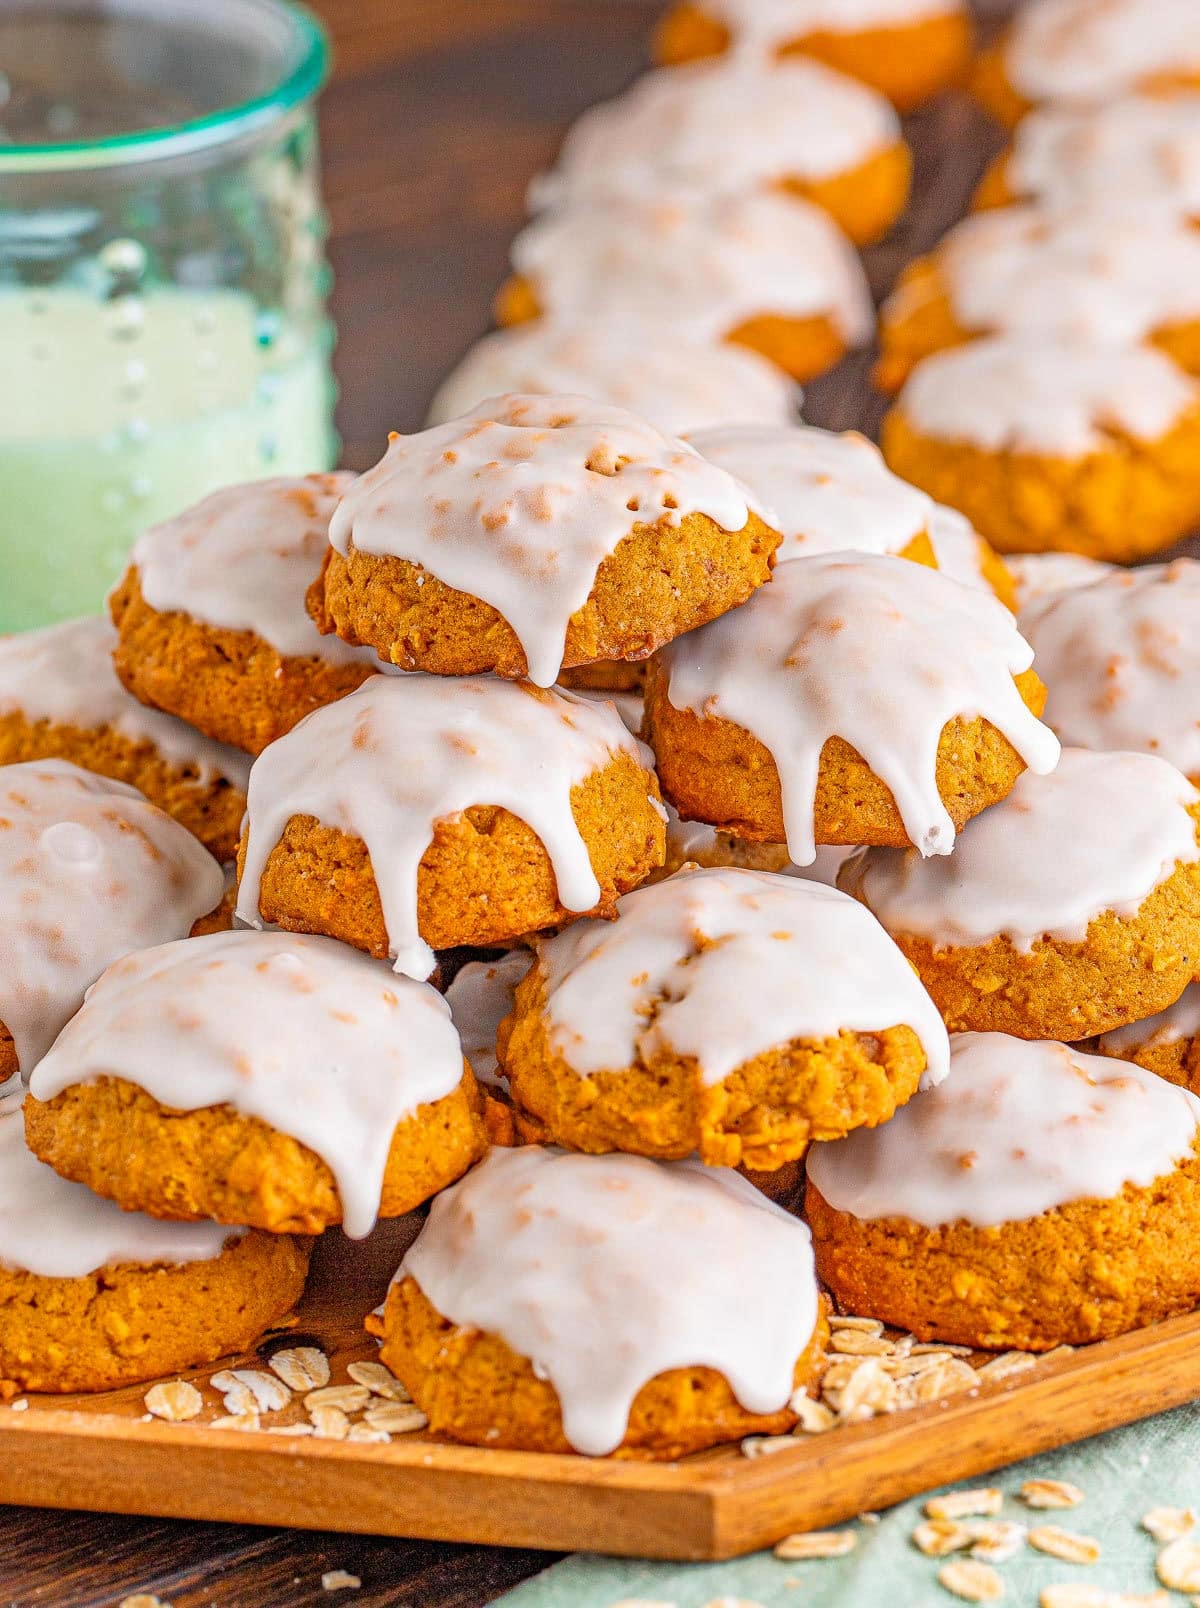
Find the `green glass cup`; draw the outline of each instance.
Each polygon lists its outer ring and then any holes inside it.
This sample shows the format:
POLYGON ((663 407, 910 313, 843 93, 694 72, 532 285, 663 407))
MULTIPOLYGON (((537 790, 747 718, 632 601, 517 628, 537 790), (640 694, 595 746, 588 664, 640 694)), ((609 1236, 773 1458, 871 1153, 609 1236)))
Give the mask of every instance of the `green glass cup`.
POLYGON ((320 203, 314 102, 329 67, 325 35, 309 12, 277 0, 0 0, 0 630, 14 630, 98 609, 138 532, 229 481, 331 468, 336 456, 324 220, 320 203))

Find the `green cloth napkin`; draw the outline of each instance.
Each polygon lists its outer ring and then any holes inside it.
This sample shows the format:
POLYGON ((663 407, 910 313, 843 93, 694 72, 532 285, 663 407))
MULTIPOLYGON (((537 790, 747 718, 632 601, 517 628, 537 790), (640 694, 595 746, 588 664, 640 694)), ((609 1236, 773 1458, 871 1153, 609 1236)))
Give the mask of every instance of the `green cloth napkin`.
MULTIPOLYGON (((1156 1506, 1200 1506, 1200 1404, 1193 1404, 946 1489, 996 1485, 1006 1493, 1002 1517, 1029 1525, 1052 1524, 1096 1538, 1103 1550, 1099 1563, 1089 1566, 1071 1565, 1026 1548, 997 1568, 1005 1583, 1005 1604, 1034 1607, 1043 1586, 1069 1580, 1127 1592, 1150 1593, 1159 1586, 1153 1571, 1157 1545, 1139 1526, 1142 1515, 1156 1506), (1067 1480, 1084 1489, 1085 1501, 1069 1511, 1033 1511, 1016 1497, 1022 1481, 1037 1477, 1067 1480)), ((856 1550, 841 1559, 788 1563, 766 1551, 720 1565, 651 1563, 577 1554, 521 1585, 501 1599, 506 1608, 607 1608, 626 1600, 688 1608, 953 1608, 958 1600, 936 1582, 937 1571, 947 1560, 924 1557, 909 1539, 931 1492, 882 1513, 877 1524, 852 1523, 858 1537, 856 1550)), ((1186 1608, 1187 1596, 1172 1596, 1171 1603, 1186 1608)))

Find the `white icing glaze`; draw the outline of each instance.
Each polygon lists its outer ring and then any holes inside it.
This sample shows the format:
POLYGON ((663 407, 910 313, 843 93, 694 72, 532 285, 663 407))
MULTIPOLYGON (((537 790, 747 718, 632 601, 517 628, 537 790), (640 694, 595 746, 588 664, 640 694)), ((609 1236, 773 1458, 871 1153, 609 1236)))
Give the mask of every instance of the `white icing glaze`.
POLYGON ((156 1220, 139 1213, 127 1212, 77 1183, 68 1181, 34 1158, 25 1146, 23 1120, 19 1109, 0 1116, 0 1265, 46 1278, 82 1278, 104 1267, 171 1265, 216 1259, 226 1242, 244 1231, 210 1223, 183 1223, 156 1220))
POLYGON ((912 851, 870 849, 845 869, 840 885, 855 887, 889 931, 922 937, 940 946, 976 946, 1002 935, 1025 952, 1042 936, 1069 942, 1083 941, 1090 921, 1107 910, 1128 918, 1179 863, 1200 859, 1194 818, 1187 811, 1200 795, 1175 768, 1155 756, 1133 753, 1097 753, 1066 747, 1056 770, 1046 777, 1023 772, 1008 797, 968 822, 950 859, 924 862, 912 851))
POLYGON ((810 1341, 817 1321, 818 1298, 808 1229, 734 1172, 690 1162, 660 1163, 628 1155, 589 1156, 529 1147, 493 1150, 475 1170, 433 1200, 429 1218, 396 1275, 412 1277, 438 1312, 460 1327, 498 1335, 552 1385, 560 1402, 565 1438, 580 1453, 603 1456, 621 1443, 635 1395, 647 1381, 673 1368, 710 1367, 723 1374, 743 1408, 760 1414, 782 1410, 792 1394, 795 1363, 810 1341))
POLYGON ((1200 387, 1161 352, 1151 347, 1103 346, 997 336, 935 353, 918 364, 901 391, 898 407, 919 433, 946 440, 962 441, 992 452, 1014 451, 1076 459, 1111 445, 1111 431, 1149 441, 1159 441, 1200 398, 1200 387))
POLYGON ((1184 94, 1163 97, 1129 96, 1084 109, 1048 108, 1031 113, 1018 125, 1007 161, 1007 180, 1013 194, 1032 197, 1048 207, 1088 205, 1116 211, 1134 201, 1140 207, 1157 206, 1167 217, 1192 218, 1200 215, 1200 95, 1184 94))
POLYGON ((1007 738, 1027 765, 1039 772, 1054 768, 1059 743, 1025 705, 1012 677, 1029 668, 1033 657, 1010 612, 993 596, 961 586, 934 570, 893 556, 826 554, 776 567, 771 584, 758 590, 746 604, 662 649, 669 701, 675 708, 734 722, 767 746, 779 770, 789 855, 802 866, 815 855, 813 813, 821 750, 836 735, 850 743, 891 791, 909 838, 923 854, 948 855, 955 841, 954 825, 936 789, 936 752, 942 728, 955 717, 987 719, 1007 738))
POLYGON ((853 249, 824 211, 797 198, 767 191, 738 194, 681 194, 668 199, 607 201, 583 198, 540 215, 517 236, 511 249, 514 270, 532 282, 543 314, 560 321, 630 327, 692 344, 720 341, 749 319, 771 314, 800 319, 828 315, 848 345, 864 343, 873 328, 873 310, 861 265, 853 249))
POLYGON ((632 411, 670 435, 729 421, 786 425, 796 421, 801 392, 775 365, 751 349, 724 342, 684 343, 607 322, 564 325, 541 319, 490 334, 479 340, 439 388, 430 410, 430 423, 441 423, 459 416, 486 399, 505 393, 585 395, 632 411))
POLYGON ((1121 1056, 1190 1039, 1200 1033, 1200 984, 1192 983, 1175 1003, 1153 1017, 1113 1030, 1100 1038, 1099 1044, 1106 1052, 1121 1056))
POLYGON ((497 1032, 502 1020, 512 1011, 515 990, 532 966, 534 956, 526 949, 520 947, 494 960, 469 962, 458 971, 444 996, 461 1037, 463 1051, 480 1083, 504 1086, 506 1081, 498 1066, 496 1051, 497 1032))
POLYGON ((1075 1201, 1112 1199, 1128 1184, 1144 1189, 1192 1156, 1200 1108, 1197 1097, 1134 1065, 1092 1055, 1055 1042, 1029 1042, 994 1033, 956 1035, 951 1041, 951 1072, 944 1084, 909 1101, 888 1124, 811 1148, 806 1161, 810 1181, 833 1208, 864 1220, 903 1218, 930 1228, 961 1222, 980 1228, 1025 1221, 1075 1201))
POLYGON ((703 1084, 711 1086, 757 1055, 794 1040, 834 1038, 841 1030, 871 1033, 899 1025, 909 1025, 921 1040, 928 1061, 923 1082, 937 1082, 947 1071, 947 1039, 941 1020, 911 967, 869 911, 835 889, 787 876, 731 868, 687 870, 621 897, 617 923, 580 922, 536 946, 547 985, 546 1014, 551 1042, 580 1076, 652 1062, 663 1051, 695 1058, 703 1084))
POLYGON ((1128 199, 1122 208, 1047 211, 1030 206, 982 211, 958 223, 936 248, 935 260, 958 325, 970 331, 1003 332, 1103 344, 1136 343, 1164 327, 1200 318, 1200 230, 1128 199))
POLYGON ((118 958, 146 946, 186 935, 195 921, 219 904, 225 883, 220 866, 194 837, 134 789, 55 759, 0 768, 0 897, 0 1018, 12 1036, 22 1071, 27 1076, 103 970, 118 958))
POLYGON ((506 808, 533 827, 546 850, 557 878, 559 900, 568 910, 587 911, 601 894, 571 808, 570 790, 623 750, 651 770, 653 756, 628 731, 612 706, 576 697, 565 690, 538 691, 523 683, 476 677, 444 678, 415 674, 373 679, 343 700, 318 710, 265 750, 252 767, 248 796, 248 847, 239 892, 238 917, 257 927, 261 872, 292 815, 308 815, 367 844, 396 970, 421 979, 430 976, 435 957, 417 929, 417 883, 419 862, 432 841, 436 823, 480 804, 506 808))
POLYGON ((957 510, 935 503, 929 513, 928 534, 941 573, 967 587, 990 592, 992 587, 983 570, 983 560, 986 552, 984 541, 964 515, 957 510))
POLYGON ((731 49, 751 56, 773 51, 817 32, 848 33, 914 26, 932 17, 962 12, 962 0, 703 0, 697 9, 723 23, 732 35, 731 49))
POLYGON ((244 793, 251 759, 245 753, 204 736, 183 721, 146 706, 128 693, 113 671, 112 654, 118 635, 107 619, 97 616, 81 618, 10 636, 0 637, 0 716, 18 713, 30 722, 45 721, 92 731, 107 727, 131 743, 150 743, 165 762, 174 767, 194 767, 201 783, 222 777, 244 793))
POLYGON ((744 866, 750 869, 769 869, 776 874, 796 877, 834 887, 842 864, 859 851, 855 848, 831 845, 818 847, 813 862, 802 868, 785 858, 785 850, 778 845, 781 864, 767 866, 745 858, 747 852, 752 855, 778 846, 747 842, 703 822, 683 821, 672 806, 667 805, 667 867, 675 870, 688 863, 710 868, 744 866))
POLYGON ((1049 689, 1046 719, 1064 743, 1083 748, 1132 750, 1158 754, 1194 780, 1200 775, 1200 562, 1181 558, 1172 563, 1111 572, 1091 584, 1065 589, 1023 609, 1021 620, 1049 689))
POLYGON ((869 87, 816 61, 797 57, 773 63, 737 54, 643 74, 623 95, 585 111, 567 133, 555 170, 535 181, 532 194, 535 205, 556 205, 569 198, 631 195, 656 201, 680 186, 708 191, 746 191, 787 179, 817 182, 851 172, 900 140, 900 121, 888 101, 869 87))
POLYGON ((1066 552, 1049 552, 1030 554, 1007 554, 1004 561, 1016 584, 1019 615, 1044 599, 1074 587, 1089 585, 1114 571, 1113 565, 1078 554, 1066 552))
POLYGON ((878 448, 856 432, 834 433, 812 427, 783 429, 762 425, 728 426, 692 432, 688 438, 699 452, 737 477, 774 515, 784 538, 776 552, 776 563, 826 552, 853 550, 877 553, 898 553, 927 529, 934 505, 927 495, 894 475, 886 466, 878 448))
POLYGON ((1033 0, 1018 11, 1003 54, 1009 81, 1024 98, 1033 102, 1098 103, 1142 87, 1157 76, 1200 73, 1200 10, 1193 0, 1033 0))
POLYGON ((463 1079, 462 1048, 444 999, 428 985, 395 977, 385 965, 331 939, 289 933, 221 932, 130 954, 107 969, 30 1078, 30 1093, 48 1101, 68 1087, 108 1075, 127 1079, 164 1106, 187 1111, 227 1104, 300 1141, 325 1161, 338 1184, 347 1235, 362 1238, 376 1221, 389 1145, 397 1124, 423 1104, 449 1094, 463 1079))
POLYGON ((751 509, 744 488, 681 441, 663 434, 625 410, 576 397, 514 395, 489 399, 458 420, 409 436, 394 436, 383 459, 354 483, 332 517, 329 540, 343 555, 350 549, 407 559, 456 589, 489 602, 511 626, 526 653, 531 681, 550 687, 561 668, 568 620, 587 601, 600 567, 636 523, 679 525, 688 514, 703 513, 729 532, 744 528, 751 509))
POLYGON ((321 636, 305 609, 305 592, 319 571, 332 512, 355 478, 348 473, 251 482, 222 488, 172 519, 149 529, 137 540, 131 556, 146 603, 160 612, 180 611, 210 626, 254 633, 284 657, 318 657, 335 663, 380 662, 371 650, 353 647, 333 636, 321 636))

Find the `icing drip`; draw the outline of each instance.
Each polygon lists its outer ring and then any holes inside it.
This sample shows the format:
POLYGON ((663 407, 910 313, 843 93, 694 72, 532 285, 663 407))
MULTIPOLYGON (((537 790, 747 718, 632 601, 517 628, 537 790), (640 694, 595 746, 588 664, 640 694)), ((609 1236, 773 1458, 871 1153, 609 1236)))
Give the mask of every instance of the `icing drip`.
POLYGON ((571 790, 621 752, 631 753, 650 772, 653 755, 629 733, 611 705, 578 698, 563 689, 541 692, 522 683, 475 677, 445 678, 414 674, 372 679, 346 698, 316 711, 264 751, 252 768, 248 795, 246 859, 239 890, 238 917, 259 926, 259 886, 263 869, 292 815, 309 815, 367 845, 397 972, 428 978, 436 959, 417 928, 417 869, 439 823, 480 804, 508 809, 536 831, 554 868, 560 901, 568 910, 586 911, 598 902, 601 893, 571 808, 571 790))
POLYGON ((918 1035, 928 1060, 923 1082, 937 1082, 947 1071, 945 1027, 913 971, 875 919, 856 901, 819 883, 740 869, 697 869, 633 891, 619 900, 617 923, 580 922, 536 946, 547 985, 546 1011, 551 1041, 579 1076, 651 1062, 662 1052, 695 1058, 703 1084, 713 1086, 750 1059, 792 1041, 830 1039, 843 1030, 870 1033, 905 1024, 918 1035))
POLYGON ((767 53, 814 33, 846 33, 913 26, 931 17, 954 14, 962 10, 961 0, 704 0, 701 10, 724 24, 732 34, 732 48, 744 55, 767 53))
POLYGON ((938 1088, 914 1097, 885 1125, 812 1147, 806 1159, 809 1179, 833 1209, 867 1220, 902 1218, 932 1228, 963 1221, 977 1229, 1024 1221, 1077 1200, 1115 1198, 1127 1183, 1145 1189, 1191 1156, 1200 1110, 1197 1097, 1134 1065, 1082 1053, 1061 1043, 1021 1041, 998 1033, 956 1035, 951 1041, 951 1075, 938 1088))
POLYGON ((1026 100, 1072 103, 1113 100, 1161 75, 1170 76, 1200 72, 1200 10, 1193 0, 1065 0, 1034 0, 1018 12, 1005 52, 1006 71, 1013 85, 1026 100))
POLYGON ((922 854, 948 854, 954 843, 954 825, 937 791, 935 766, 938 741, 945 724, 957 718, 984 717, 1004 735, 1031 769, 1044 773, 1056 764, 1059 743, 1024 704, 1012 678, 1032 664, 1032 651, 1018 632, 1012 615, 995 597, 961 586, 927 567, 889 556, 829 554, 778 566, 772 581, 740 608, 677 640, 661 652, 669 701, 677 709, 736 723, 766 745, 779 771, 789 854, 801 866, 815 856, 813 810, 822 748, 835 735, 850 743, 891 791, 906 831, 922 854))
POLYGON ((966 824, 950 860, 924 862, 912 851, 870 849, 845 869, 840 884, 860 894, 889 931, 922 937, 939 946, 977 946, 1001 935, 1025 952, 1042 936, 1072 943, 1084 940, 1089 923, 1107 910, 1128 918, 1179 863, 1200 859, 1192 814, 1200 795, 1173 766, 1153 756, 1134 753, 1096 753, 1066 747, 1053 775, 1021 774, 1009 796, 966 824))
POLYGON ((939 352, 918 363, 901 392, 899 408, 918 432, 943 440, 965 441, 990 452, 1021 452, 1074 459, 1112 445, 1111 433, 1149 441, 1159 441, 1200 398, 1200 388, 1165 355, 1153 348, 1024 341, 1016 337, 993 337, 939 352))
POLYGON ((215 1224, 168 1222, 125 1211, 79 1184, 64 1179, 34 1158, 26 1147, 20 1110, 0 1115, 0 1266, 49 1278, 82 1278, 102 1268, 123 1265, 173 1265, 215 1259, 229 1239, 245 1231, 215 1224))
POLYGON ((32 1097, 48 1101, 68 1087, 109 1074, 135 1083, 163 1106, 188 1111, 226 1104, 301 1142, 325 1161, 337 1182, 348 1236, 363 1237, 376 1221, 389 1146, 397 1124, 423 1104, 449 1094, 463 1080, 463 1052, 447 1006, 431 986, 396 977, 381 963, 331 939, 279 933, 224 932, 127 955, 107 970, 29 1079, 32 1097))
POLYGON ((750 511, 744 488, 689 447, 622 410, 577 397, 515 395, 487 400, 460 419, 408 437, 394 436, 383 460, 354 483, 334 513, 329 534, 334 548, 403 558, 437 576, 443 583, 490 603, 512 627, 525 651, 531 681, 550 687, 561 668, 568 620, 587 600, 602 564, 637 523, 677 526, 690 514, 705 514, 726 531, 743 529, 750 511))
POLYGON ((1086 586, 1114 572, 1113 565, 1078 554, 1047 552, 1048 553, 1006 555, 1004 561, 1016 584, 1019 613, 1019 618, 1034 605, 1051 596, 1079 586, 1086 586))
POLYGON ((705 344, 724 339, 747 320, 770 314, 800 319, 828 315, 848 345, 867 341, 874 323, 869 291, 856 253, 825 212, 797 198, 765 191, 745 194, 683 195, 669 199, 599 201, 587 196, 540 215, 517 236, 512 247, 513 269, 533 283, 543 314, 563 322, 629 328, 686 343, 705 344))
POLYGON ((144 532, 130 555, 146 602, 159 612, 180 611, 205 624, 231 630, 252 632, 285 657, 316 657, 336 663, 379 662, 372 650, 353 647, 332 636, 321 636, 306 611, 304 594, 320 568, 331 515, 339 499, 354 483, 353 475, 341 473, 259 481, 222 488, 176 517, 144 532))
POLYGON ((968 520, 957 510, 934 503, 929 513, 928 534, 940 572, 964 586, 989 592, 993 590, 981 566, 984 553, 983 540, 968 520))
POLYGON ((430 424, 445 422, 464 413, 485 399, 508 392, 583 395, 632 411, 669 434, 730 422, 793 424, 801 393, 781 370, 753 350, 727 343, 678 343, 652 332, 593 325, 567 325, 540 320, 489 334, 475 344, 438 390, 430 410, 430 424))
POLYGON ((1001 331, 1103 344, 1136 343, 1166 326, 1200 318, 1200 231, 1128 199, 1119 212, 1112 208, 1047 212, 1031 206, 983 211, 958 223, 937 247, 935 259, 958 323, 970 331, 1001 331))
POLYGON ((0 904, 6 912, 0 926, 0 1019, 11 1034, 26 1077, 102 971, 121 956, 149 945, 186 935, 195 921, 218 905, 225 885, 221 868, 196 839, 134 789, 55 759, 0 767, 0 904))
POLYGON ((1017 127, 1008 161, 1008 180, 1015 194, 1030 195, 1048 207, 1087 205, 1118 211, 1134 199, 1139 207, 1157 206, 1165 216, 1188 218, 1200 213, 1200 94, 1163 97, 1128 97, 1084 109, 1050 108, 1031 113, 1017 127))
POLYGON ((733 1171, 690 1162, 660 1163, 627 1155, 590 1156, 528 1147, 494 1150, 467 1177, 434 1198, 427 1223, 402 1262, 396 1279, 411 1276, 435 1308, 457 1326, 501 1336, 558 1394, 566 1440, 580 1453, 604 1456, 621 1443, 636 1394, 650 1379, 674 1368, 707 1367, 720 1371, 747 1412, 772 1413, 785 1407, 792 1393, 795 1364, 811 1340, 819 1311, 809 1231, 733 1171))
POLYGON ((1200 984, 1192 983, 1174 1004, 1152 1017, 1117 1029, 1102 1036, 1098 1042, 1105 1052, 1120 1056, 1193 1038, 1200 1032, 1200 984))
POLYGON ((1192 778, 1200 777, 1200 646, 1196 630, 1200 614, 1200 562, 1181 558, 1172 563, 1111 572, 1091 584, 1061 591, 1023 609, 1022 621, 1050 690, 1046 718, 1063 742, 1083 748, 1132 750, 1158 754, 1192 778))
POLYGON ((784 429, 750 425, 721 427, 692 433, 689 440, 705 457, 735 475, 761 503, 771 509, 784 538, 776 552, 776 563, 827 552, 850 550, 897 554, 927 529, 934 505, 929 497, 895 475, 885 465, 878 448, 854 432, 840 434, 809 427, 784 429))
POLYGON ((97 616, 77 619, 0 639, 0 717, 17 713, 29 722, 45 721, 89 731, 107 727, 130 743, 150 743, 168 765, 194 768, 201 783, 220 776, 244 792, 251 759, 241 751, 209 739, 183 721, 146 706, 128 693, 113 671, 111 655, 118 635, 107 619, 97 616))
POLYGON ((470 962, 458 971, 445 994, 445 999, 462 1040, 463 1051, 480 1083, 505 1086, 506 1081, 498 1066, 496 1051, 497 1032, 502 1021, 512 1011, 515 989, 533 965, 533 955, 527 949, 515 949, 495 960, 470 962))
POLYGON ((567 133, 555 170, 533 182, 532 199, 539 207, 581 197, 631 196, 655 200, 679 186, 707 191, 747 191, 787 179, 819 181, 851 172, 900 140, 900 123, 890 104, 878 92, 815 61, 796 57, 772 63, 735 55, 643 74, 623 95, 585 111, 567 133))

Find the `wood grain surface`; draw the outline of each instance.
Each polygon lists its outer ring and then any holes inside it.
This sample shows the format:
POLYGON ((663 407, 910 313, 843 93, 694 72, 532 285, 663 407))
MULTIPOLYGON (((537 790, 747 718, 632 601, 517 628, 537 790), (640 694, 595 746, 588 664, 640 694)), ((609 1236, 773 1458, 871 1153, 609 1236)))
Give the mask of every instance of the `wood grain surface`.
MULTIPOLYGON (((526 183, 552 156, 564 127, 584 106, 623 87, 641 68, 657 0, 310 0, 332 30, 337 72, 322 107, 325 186, 331 221, 344 460, 359 468, 378 458, 388 428, 417 428, 438 379, 487 325, 492 292, 503 276, 509 240, 520 224, 526 183)), ((0 1511, 0 1601, 15 1608, 112 1608, 133 1591, 153 1592, 178 1608, 302 1608, 339 1603, 369 1608, 401 1603, 427 1608, 477 1608, 550 1560, 544 1553, 228 1525, 137 1519, 11 1507, 0 1511), (322 1590, 321 1572, 340 1568, 362 1577, 362 1589, 332 1596, 322 1590)), ((963 97, 949 97, 910 121, 918 161, 917 202, 894 235, 868 255, 872 283, 882 291, 907 257, 931 244, 958 215, 997 138, 963 97)), ((806 413, 814 423, 872 429, 880 411, 864 383, 870 359, 860 355, 810 388, 806 413)), ((894 1447, 898 1467, 905 1463, 908 1426, 900 1425, 894 1447)), ((1051 1391, 1042 1399, 1051 1418, 1061 1409, 1051 1391)), ((762 1522, 772 1522, 771 1497, 762 1495, 762 1522)), ((1075 1403, 1083 1424, 1090 1409, 1086 1395, 1075 1403)))

